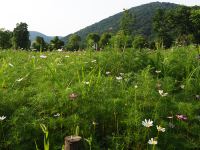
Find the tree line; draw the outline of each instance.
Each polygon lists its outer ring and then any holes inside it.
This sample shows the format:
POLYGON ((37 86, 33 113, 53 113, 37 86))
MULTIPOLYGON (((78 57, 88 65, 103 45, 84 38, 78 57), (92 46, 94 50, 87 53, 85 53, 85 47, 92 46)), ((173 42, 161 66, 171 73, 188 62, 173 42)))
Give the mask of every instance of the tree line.
POLYGON ((190 7, 182 6, 175 9, 169 10, 165 10, 159 9, 156 13, 153 19, 153 28, 157 35, 157 41, 161 43, 163 46, 167 48, 173 45, 188 45, 193 43, 194 44, 199 44, 200 42, 200 11, 199 7, 190 7))
POLYGON ((57 36, 48 43, 44 41, 43 37, 37 36, 32 44, 29 39, 28 25, 25 23, 18 23, 12 32, 4 29, 0 29, 0 49, 7 49, 11 48, 16 49, 30 49, 40 51, 50 51, 60 49, 65 49, 71 51, 75 51, 87 48, 90 49, 99 50, 103 49, 107 47, 121 49, 122 51, 126 48, 134 47, 138 49, 147 48, 153 49, 160 48, 168 48, 174 45, 179 45, 200 44, 200 11, 199 7, 192 7, 180 6, 175 8, 167 10, 163 9, 158 9, 155 14, 153 18, 152 23, 153 31, 155 36, 151 40, 147 39, 144 35, 135 35, 133 34, 136 18, 129 10, 124 9, 123 15, 120 21, 120 29, 118 32, 114 33, 108 31, 100 35, 96 33, 89 33, 86 39, 82 39, 78 34, 72 34, 66 44, 57 36))

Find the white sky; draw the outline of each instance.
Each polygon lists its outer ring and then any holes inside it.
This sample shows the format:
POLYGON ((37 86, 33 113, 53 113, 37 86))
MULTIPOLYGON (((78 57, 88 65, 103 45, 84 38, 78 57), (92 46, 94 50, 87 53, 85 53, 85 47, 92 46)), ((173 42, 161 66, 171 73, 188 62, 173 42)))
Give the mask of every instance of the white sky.
MULTIPOLYGON (((11 30, 16 26, 16 23, 23 22, 27 22, 29 31, 38 31, 43 33, 47 35, 55 35, 64 36, 79 30, 85 27, 117 13, 123 11, 123 8, 129 8, 141 5, 147 3, 157 1, 155 0, 0 0, 0 28, 3 28, 11 30)), ((196 5, 200 5, 200 0, 160 0, 160 2, 168 2, 187 5, 191 6, 196 5)))

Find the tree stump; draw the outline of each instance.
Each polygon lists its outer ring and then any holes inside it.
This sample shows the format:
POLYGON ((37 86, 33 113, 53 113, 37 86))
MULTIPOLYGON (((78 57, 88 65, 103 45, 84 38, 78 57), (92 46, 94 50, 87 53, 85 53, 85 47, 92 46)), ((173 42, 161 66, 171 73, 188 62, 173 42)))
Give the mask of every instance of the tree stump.
POLYGON ((64 150, 81 150, 82 149, 81 144, 81 139, 83 139, 79 136, 69 136, 65 137, 65 143, 64 150))

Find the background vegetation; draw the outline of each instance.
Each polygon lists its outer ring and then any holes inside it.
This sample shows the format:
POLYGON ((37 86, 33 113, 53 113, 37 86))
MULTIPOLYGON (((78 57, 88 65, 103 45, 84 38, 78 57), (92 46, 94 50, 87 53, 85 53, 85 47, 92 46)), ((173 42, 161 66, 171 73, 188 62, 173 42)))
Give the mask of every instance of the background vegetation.
POLYGON ((200 127, 200 92, 199 64, 200 58, 199 50, 200 36, 200 7, 193 7, 179 6, 167 3, 151 3, 130 10, 124 9, 123 14, 119 14, 101 22, 106 24, 101 26, 101 34, 97 24, 87 28, 82 35, 78 33, 70 36, 65 44, 57 35, 47 44, 43 37, 38 36, 32 44, 29 39, 28 25, 22 22, 17 24, 13 32, 4 29, 0 30, 0 127, 0 149, 10 150, 35 149, 62 149, 64 136, 77 135, 82 136, 82 149, 107 150, 111 149, 120 150, 124 149, 129 150, 135 149, 139 150, 150 149, 200 149, 200 127), (149 121, 144 122, 147 118, 149 121))

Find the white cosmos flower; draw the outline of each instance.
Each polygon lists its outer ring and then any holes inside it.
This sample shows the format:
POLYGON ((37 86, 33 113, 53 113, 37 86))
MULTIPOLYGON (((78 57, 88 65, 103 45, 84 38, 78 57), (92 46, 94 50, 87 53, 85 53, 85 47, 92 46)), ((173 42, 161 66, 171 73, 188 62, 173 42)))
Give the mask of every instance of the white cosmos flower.
POLYGON ((120 76, 115 78, 118 80, 122 80, 122 77, 120 76))
POLYGON ((89 82, 87 81, 82 82, 87 85, 89 85, 89 82))
POLYGON ((91 123, 95 126, 99 124, 98 123, 94 121, 91 123))
POLYGON ((24 79, 24 78, 20 78, 15 81, 20 82, 24 79))
POLYGON ((197 95, 195 96, 198 101, 200 99, 200 95, 197 95))
POLYGON ((163 90, 160 90, 158 91, 161 96, 163 94, 163 90))
POLYGON ((161 132, 165 132, 165 128, 161 128, 163 127, 157 125, 156 127, 159 133, 161 130, 161 132))
POLYGON ((149 128, 149 127, 153 126, 153 120, 152 122, 149 118, 149 120, 145 119, 145 121, 142 121, 142 125, 149 128))
POLYGON ((4 116, 0 116, 0 121, 4 121, 2 120, 6 119, 6 116, 2 115, 4 116))
POLYGON ((56 50, 59 52, 60 52, 64 51, 61 49, 56 50))
POLYGON ((154 138, 151 138, 148 142, 148 144, 155 145, 158 143, 154 138))
POLYGON ((173 119, 173 116, 169 116, 166 118, 170 119, 173 119))
POLYGON ((162 72, 159 70, 154 71, 158 74, 162 72))
POLYGON ((39 57, 44 59, 48 57, 45 55, 39 55, 41 56, 39 57))
POLYGON ((180 88, 183 89, 185 88, 185 85, 180 85, 180 88))
POLYGON ((158 90, 159 94, 163 97, 167 96, 168 94, 169 93, 164 93, 163 90, 158 90))
POLYGON ((107 75, 108 75, 112 72, 107 71, 106 74, 107 75))
POLYGON ((136 90, 138 87, 137 85, 134 86, 136 90))
POLYGON ((61 114, 58 113, 54 114, 54 117, 59 117, 60 115, 61 114))
POLYGON ((96 63, 96 60, 93 60, 90 62, 95 63, 96 63))
POLYGON ((9 63, 9 66, 14 67, 13 64, 9 63))

